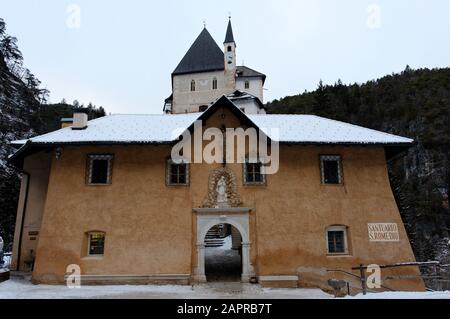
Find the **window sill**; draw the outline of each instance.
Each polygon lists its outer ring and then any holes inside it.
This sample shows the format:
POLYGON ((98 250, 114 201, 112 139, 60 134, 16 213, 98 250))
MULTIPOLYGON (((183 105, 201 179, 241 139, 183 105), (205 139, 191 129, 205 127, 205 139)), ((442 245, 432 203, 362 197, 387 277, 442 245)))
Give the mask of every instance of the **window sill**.
POLYGON ((332 257, 336 258, 337 257, 347 258, 354 257, 351 254, 347 253, 341 253, 331 254, 329 253, 325 256, 328 257, 332 257))
POLYGON ((81 259, 84 260, 103 260, 104 256, 105 255, 99 255, 97 256, 93 255, 89 255, 91 256, 86 256, 81 259))
POLYGON ((94 187, 105 187, 113 185, 110 183, 108 184, 86 184, 87 186, 94 187))
POLYGON ((344 187, 344 184, 343 183, 337 184, 331 184, 321 183, 321 186, 328 187, 344 187))
POLYGON ((268 185, 265 183, 244 183, 243 186, 250 187, 265 187, 268 185))

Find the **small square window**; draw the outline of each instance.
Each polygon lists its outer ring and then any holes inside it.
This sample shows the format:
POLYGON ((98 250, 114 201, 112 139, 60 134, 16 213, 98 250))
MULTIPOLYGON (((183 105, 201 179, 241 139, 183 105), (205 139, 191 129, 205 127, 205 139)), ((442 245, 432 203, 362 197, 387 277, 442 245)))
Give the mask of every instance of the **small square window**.
POLYGON ((112 163, 113 155, 88 155, 88 169, 87 180, 88 184, 93 185, 106 185, 111 184, 111 177, 112 163))
POLYGON ((348 253, 347 236, 347 231, 346 226, 332 226, 327 229, 327 246, 328 254, 344 254, 348 253))
POLYGON ((253 163, 247 162, 245 163, 244 164, 244 184, 249 185, 258 185, 265 184, 265 176, 263 172, 263 166, 261 162, 253 163))
POLYGON ((321 168, 321 176, 323 184, 329 184, 333 185, 342 184, 342 177, 341 160, 341 156, 320 156, 321 168))
POLYGON ((179 185, 184 186, 189 184, 189 167, 187 163, 176 163, 171 160, 168 160, 167 167, 167 184, 171 186, 175 186, 179 185))
POLYGON ((105 235, 105 233, 99 232, 95 232, 91 233, 88 233, 89 239, 88 255, 91 256, 99 256, 104 255, 105 235))

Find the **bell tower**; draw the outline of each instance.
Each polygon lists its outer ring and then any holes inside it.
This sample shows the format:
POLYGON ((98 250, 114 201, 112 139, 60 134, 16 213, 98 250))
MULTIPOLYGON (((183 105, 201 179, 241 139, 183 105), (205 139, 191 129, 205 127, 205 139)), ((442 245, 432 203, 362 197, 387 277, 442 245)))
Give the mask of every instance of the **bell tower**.
POLYGON ((224 44, 224 57, 226 88, 231 92, 235 90, 236 86, 236 44, 234 38, 231 21, 231 17, 229 17, 229 21, 226 33, 224 44))

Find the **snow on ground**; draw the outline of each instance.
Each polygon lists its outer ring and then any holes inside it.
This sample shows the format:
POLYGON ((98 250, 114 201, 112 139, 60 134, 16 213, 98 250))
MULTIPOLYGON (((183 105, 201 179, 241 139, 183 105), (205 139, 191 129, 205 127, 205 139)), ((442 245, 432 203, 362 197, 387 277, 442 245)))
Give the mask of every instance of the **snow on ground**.
POLYGON ((242 272, 241 265, 241 257, 238 250, 232 250, 232 240, 231 236, 224 238, 224 245, 220 247, 210 247, 206 248, 205 257, 205 268, 208 281, 239 281, 242 272))
POLYGON ((164 298, 171 299, 250 299, 328 299, 333 297, 318 289, 272 289, 262 288, 258 285, 244 284, 236 282, 224 283, 212 283, 190 286, 159 286, 153 285, 129 286, 83 286, 79 288, 70 289, 65 286, 33 285, 29 281, 22 279, 11 279, 0 284, 0 299, 96 299, 100 298, 115 299, 121 298, 128 299, 132 298, 137 299, 160 299, 164 298))
POLYGON ((450 299, 450 291, 439 291, 435 292, 392 292, 374 293, 370 293, 366 295, 360 294, 352 297, 348 296, 345 298, 350 299, 450 299))
POLYGON ((231 250, 232 248, 232 237, 231 235, 224 238, 224 245, 220 247, 215 248, 217 249, 224 250, 231 250))
MULTIPOLYGON (((191 286, 180 286, 172 285, 164 286, 148 285, 132 286, 128 285, 118 286, 86 286, 70 289, 65 286, 33 285, 27 280, 14 278, 0 284, 0 299, 98 299, 102 298, 111 299, 208 299, 328 299, 335 298, 319 289, 276 289, 262 288, 258 285, 246 284, 235 282, 226 282, 209 283, 191 286)), ((353 297, 348 297, 344 299, 450 299, 450 291, 445 292, 396 292, 370 293, 365 296, 361 294, 353 297)))

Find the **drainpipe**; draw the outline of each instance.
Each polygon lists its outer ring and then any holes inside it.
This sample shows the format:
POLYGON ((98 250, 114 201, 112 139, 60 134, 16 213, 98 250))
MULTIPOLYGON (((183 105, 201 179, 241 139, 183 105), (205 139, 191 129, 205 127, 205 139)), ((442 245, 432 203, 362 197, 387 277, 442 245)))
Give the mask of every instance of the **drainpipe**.
POLYGON ((31 175, 27 172, 22 170, 21 173, 22 174, 27 176, 27 181, 26 185, 24 203, 22 213, 22 218, 21 223, 19 236, 18 251, 16 269, 16 271, 19 271, 20 267, 21 251, 23 232, 25 219, 26 210, 27 206, 29 189, 30 179, 31 175))

